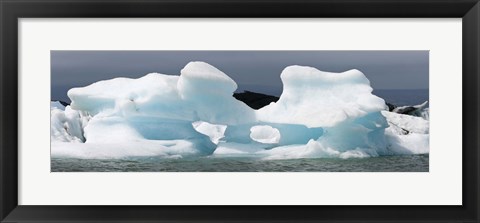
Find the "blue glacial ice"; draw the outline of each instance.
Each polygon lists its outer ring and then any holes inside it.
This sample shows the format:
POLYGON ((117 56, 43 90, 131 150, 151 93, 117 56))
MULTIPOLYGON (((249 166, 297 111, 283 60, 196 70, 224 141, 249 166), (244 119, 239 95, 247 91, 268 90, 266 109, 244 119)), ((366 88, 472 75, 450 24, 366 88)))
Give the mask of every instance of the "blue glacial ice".
POLYGON ((258 110, 254 110, 232 96, 237 87, 235 81, 218 69, 204 62, 191 62, 183 68, 178 76, 152 73, 137 79, 118 78, 96 82, 88 86, 69 90, 68 95, 72 102, 70 106, 63 107, 55 103, 51 104, 51 125, 52 157, 99 158, 116 158, 142 156, 153 156, 171 158, 195 156, 251 156, 266 159, 283 159, 328 157, 337 158, 356 158, 388 155, 429 153, 429 121, 425 118, 409 116, 388 111, 384 100, 372 94, 370 83, 363 73, 357 70, 351 70, 341 73, 324 72, 312 67, 292 66, 285 68, 281 74, 284 90, 279 100, 258 110))

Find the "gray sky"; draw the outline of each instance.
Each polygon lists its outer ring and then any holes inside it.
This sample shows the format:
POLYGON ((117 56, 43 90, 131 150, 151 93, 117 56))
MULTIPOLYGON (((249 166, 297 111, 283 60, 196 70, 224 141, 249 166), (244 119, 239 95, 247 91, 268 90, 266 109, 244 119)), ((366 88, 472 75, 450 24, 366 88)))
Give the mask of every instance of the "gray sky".
POLYGON ((178 75, 183 67, 190 61, 204 61, 218 68, 231 77, 239 86, 239 91, 247 90, 270 94, 279 95, 283 89, 279 74, 286 67, 292 65, 300 65, 311 66, 323 71, 340 72, 355 68, 363 72, 370 81, 373 89, 428 89, 429 71, 429 51, 424 51, 51 51, 51 79, 52 89, 51 94, 52 100, 61 100, 71 102, 66 95, 69 88, 85 86, 97 81, 119 77, 130 77, 135 78, 143 76, 148 73, 155 72, 167 74, 178 75))

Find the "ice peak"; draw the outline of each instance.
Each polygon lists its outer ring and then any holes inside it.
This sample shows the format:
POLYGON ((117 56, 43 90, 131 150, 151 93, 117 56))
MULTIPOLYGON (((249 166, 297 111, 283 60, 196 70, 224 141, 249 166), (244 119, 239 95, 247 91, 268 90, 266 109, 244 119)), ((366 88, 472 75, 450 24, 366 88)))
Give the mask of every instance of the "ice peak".
POLYGON ((222 92, 230 94, 234 92, 237 88, 237 85, 234 80, 224 73, 215 67, 207 63, 198 61, 194 61, 187 64, 181 71, 180 79, 178 85, 179 89, 188 90, 185 88, 192 89, 196 89, 197 92, 212 92, 212 89, 218 89, 214 92, 222 92))
POLYGON ((324 83, 325 84, 353 83, 362 84, 366 84, 370 85, 369 81, 362 72, 356 69, 352 69, 344 72, 338 73, 322 71, 317 69, 313 67, 296 65, 292 65, 285 68, 282 72, 280 76, 284 85, 291 81, 299 82, 297 81, 306 81, 310 82, 313 81, 318 84, 324 83))

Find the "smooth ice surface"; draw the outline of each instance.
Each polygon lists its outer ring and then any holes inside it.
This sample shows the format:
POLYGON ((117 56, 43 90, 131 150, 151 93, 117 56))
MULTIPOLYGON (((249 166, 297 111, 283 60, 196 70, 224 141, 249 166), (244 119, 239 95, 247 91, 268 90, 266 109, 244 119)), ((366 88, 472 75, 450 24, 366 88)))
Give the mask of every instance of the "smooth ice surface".
POLYGON ((257 142, 269 144, 274 144, 279 143, 280 139, 281 139, 281 135, 278 129, 272 127, 267 125, 258 125, 251 128, 250 129, 250 138, 255 141, 257 142))
POLYGON ((192 124, 195 130, 209 137, 212 142, 216 144, 220 143, 219 142, 224 136, 225 131, 227 127, 226 125, 217 125, 211 124, 207 122, 198 121, 193 123, 192 124))
POLYGON ((209 64, 202 62, 190 62, 181 70, 181 74, 180 79, 178 84, 178 88, 181 93, 183 97, 194 96, 196 95, 188 95, 191 94, 201 93, 204 94, 211 94, 228 95, 234 92, 237 88, 237 84, 231 78, 221 71, 214 67, 209 64))
POLYGON ((155 73, 148 74, 138 79, 118 78, 97 82, 85 87, 71 89, 68 94, 72 101, 71 105, 66 107, 56 102, 51 102, 51 123, 52 157, 89 158, 153 157, 176 158, 195 156, 250 156, 265 159, 330 158, 360 158, 387 155, 429 153, 429 131, 428 110, 423 103, 419 108, 419 117, 388 112, 384 100, 372 94, 372 89, 368 80, 362 72, 355 70, 338 73, 324 72, 312 67, 292 66, 285 68, 281 74, 284 90, 278 101, 258 110, 252 109, 242 102, 235 99, 232 94, 237 88, 235 81, 218 69, 204 62, 190 62, 180 72, 180 76, 155 73))
POLYGON ((205 121, 214 124, 230 124, 232 125, 244 123, 255 122, 256 118, 253 110, 242 102, 237 100, 233 97, 233 93, 237 88, 237 84, 229 77, 221 71, 214 67, 204 62, 191 62, 181 70, 181 74, 178 81, 177 87, 182 100, 186 102, 185 108, 192 111, 194 115, 194 121, 205 121))
POLYGON ((289 66, 282 71, 281 76, 283 84, 283 92, 278 101, 260 109, 257 113, 259 120, 266 122, 279 123, 300 124, 310 127, 332 127, 342 122, 364 116, 370 113, 384 110, 386 107, 384 100, 372 94, 372 89, 368 80, 363 73, 357 70, 351 70, 341 73, 336 73, 324 72, 312 67, 298 66, 289 66))

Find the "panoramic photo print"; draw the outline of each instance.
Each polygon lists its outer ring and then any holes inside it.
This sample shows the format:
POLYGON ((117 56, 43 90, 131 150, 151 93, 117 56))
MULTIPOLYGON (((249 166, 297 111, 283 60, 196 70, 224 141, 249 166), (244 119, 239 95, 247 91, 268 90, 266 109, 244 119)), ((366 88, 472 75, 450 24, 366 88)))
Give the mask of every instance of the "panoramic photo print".
POLYGON ((274 51, 51 51, 51 100, 50 104, 51 136, 51 172, 429 172, 429 51, 274 51))

